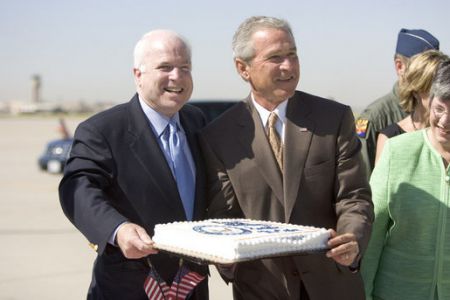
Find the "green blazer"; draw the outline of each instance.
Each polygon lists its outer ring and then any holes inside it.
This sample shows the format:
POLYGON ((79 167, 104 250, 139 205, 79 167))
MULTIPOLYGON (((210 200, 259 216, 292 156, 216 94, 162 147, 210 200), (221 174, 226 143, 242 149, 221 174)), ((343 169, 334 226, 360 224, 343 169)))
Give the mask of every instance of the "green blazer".
POLYGON ((450 245, 449 170, 445 168, 441 157, 429 142, 426 130, 403 134, 387 141, 381 157, 375 168, 370 181, 373 194, 375 217, 372 234, 362 265, 362 272, 367 298, 423 300, 428 299, 450 299, 450 245))

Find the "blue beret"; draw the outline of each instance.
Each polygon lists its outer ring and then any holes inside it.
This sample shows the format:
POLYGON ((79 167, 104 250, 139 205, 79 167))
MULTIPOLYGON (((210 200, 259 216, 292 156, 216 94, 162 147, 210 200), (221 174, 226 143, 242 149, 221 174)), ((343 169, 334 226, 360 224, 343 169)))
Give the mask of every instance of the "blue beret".
POLYGON ((427 50, 439 50, 439 40, 437 39, 427 31, 419 29, 415 30, 401 29, 398 35, 397 45, 396 49, 396 53, 400 54, 404 56, 409 57, 427 50))

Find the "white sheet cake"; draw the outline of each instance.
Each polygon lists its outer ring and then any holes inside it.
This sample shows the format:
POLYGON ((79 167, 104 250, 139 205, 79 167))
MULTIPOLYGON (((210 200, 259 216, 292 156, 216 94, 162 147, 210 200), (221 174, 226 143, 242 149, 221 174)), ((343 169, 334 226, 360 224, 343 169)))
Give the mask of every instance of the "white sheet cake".
POLYGON ((231 263, 271 256, 298 254, 326 249, 328 240, 330 236, 328 229, 265 221, 242 219, 211 219, 197 222, 176 222, 165 224, 159 224, 155 226, 153 239, 156 248, 210 262, 221 263, 231 263))

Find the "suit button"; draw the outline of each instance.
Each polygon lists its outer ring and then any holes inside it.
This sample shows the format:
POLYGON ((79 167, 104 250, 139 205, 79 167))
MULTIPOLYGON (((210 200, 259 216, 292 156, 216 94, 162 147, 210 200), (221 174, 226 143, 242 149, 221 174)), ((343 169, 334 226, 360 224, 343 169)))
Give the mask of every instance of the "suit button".
POLYGON ((298 277, 300 275, 298 271, 297 270, 293 270, 292 273, 293 276, 298 277))
POLYGON ((90 247, 95 251, 99 250, 98 249, 98 245, 97 244, 89 243, 89 247, 90 247))

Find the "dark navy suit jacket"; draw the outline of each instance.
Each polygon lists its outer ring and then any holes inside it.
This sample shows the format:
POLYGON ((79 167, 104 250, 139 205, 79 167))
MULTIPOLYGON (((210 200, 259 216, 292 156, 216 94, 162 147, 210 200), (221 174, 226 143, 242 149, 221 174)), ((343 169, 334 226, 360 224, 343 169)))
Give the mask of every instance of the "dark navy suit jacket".
MULTIPOLYGON (((128 103, 122 104, 100 113, 81 123, 75 132, 74 141, 70 157, 65 168, 65 173, 59 187, 60 201, 64 212, 69 219, 86 237, 98 252, 88 298, 93 299, 146 299, 143 284, 150 268, 145 259, 130 260, 125 258, 118 247, 111 246, 108 241, 116 227, 124 221, 135 223, 143 227, 152 237, 155 224, 187 220, 175 181, 157 140, 139 103, 138 97, 136 94, 128 103)), ((207 121, 199 109, 186 104, 180 111, 180 120, 186 134, 196 167, 196 194, 194 212, 194 219, 200 219, 204 217, 206 207, 204 167, 201 158, 196 135, 198 130, 204 126, 207 121)), ((179 259, 163 253, 149 256, 152 264, 166 282, 171 283, 178 268, 179 259)), ((198 286, 192 299, 208 299, 208 293, 206 280, 198 286)), ((202 274, 207 274, 207 266, 189 265, 192 270, 202 274)))

